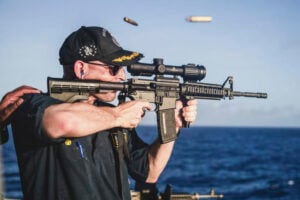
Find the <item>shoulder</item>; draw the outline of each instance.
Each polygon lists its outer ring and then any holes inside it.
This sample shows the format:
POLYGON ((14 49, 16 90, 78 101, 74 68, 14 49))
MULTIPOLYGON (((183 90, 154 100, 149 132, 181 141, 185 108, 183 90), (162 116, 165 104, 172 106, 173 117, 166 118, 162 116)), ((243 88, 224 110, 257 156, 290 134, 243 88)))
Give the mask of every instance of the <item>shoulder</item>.
POLYGON ((43 110, 49 106, 55 104, 57 104, 62 103, 62 102, 56 99, 54 99, 47 95, 43 94, 25 94, 25 95, 21 97, 25 100, 24 101, 16 111, 16 114, 21 113, 35 113, 39 111, 37 110, 43 110))
POLYGON ((24 99, 24 103, 25 105, 28 104, 53 104, 62 103, 62 101, 55 99, 45 94, 25 94, 22 98, 24 99))

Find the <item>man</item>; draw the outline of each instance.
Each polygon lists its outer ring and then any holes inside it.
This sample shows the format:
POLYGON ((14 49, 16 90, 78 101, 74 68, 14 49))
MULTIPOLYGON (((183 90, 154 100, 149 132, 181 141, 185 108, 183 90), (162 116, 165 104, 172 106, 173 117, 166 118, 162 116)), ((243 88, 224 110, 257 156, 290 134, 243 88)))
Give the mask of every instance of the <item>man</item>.
MULTIPOLYGON (((25 101, 13 115, 12 124, 24 198, 32 200, 38 199, 51 200, 69 199, 73 200, 80 199, 97 200, 130 199, 128 179, 128 174, 134 179, 140 182, 155 183, 166 165, 173 150, 174 142, 160 144, 158 140, 149 146, 139 138, 134 129, 140 122, 145 110, 152 110, 150 102, 138 101, 129 101, 115 107, 107 103, 113 101, 116 96, 116 91, 93 94, 91 94, 88 100, 74 103, 65 103, 45 95, 35 94, 24 96, 25 101)), ((64 68, 64 79, 71 80, 79 79, 86 80, 96 80, 108 82, 120 82, 126 80, 125 73, 122 66, 133 64, 143 57, 141 53, 124 50, 107 30, 100 27, 82 27, 66 38, 60 50, 60 62, 64 68)), ((177 103, 176 114, 176 130, 178 131, 182 125, 182 116, 186 121, 193 122, 196 116, 196 100, 188 101, 188 106, 183 108, 181 101, 177 103)))
POLYGON ((0 136, 0 144, 1 144, 5 143, 8 139, 8 135, 7 131, 6 126, 9 122, 9 118, 14 111, 22 104, 24 100, 21 98, 24 94, 33 93, 40 93, 40 91, 34 88, 27 86, 23 85, 11 91, 6 94, 5 94, 0 103, 0 131, 1 129, 0 136))

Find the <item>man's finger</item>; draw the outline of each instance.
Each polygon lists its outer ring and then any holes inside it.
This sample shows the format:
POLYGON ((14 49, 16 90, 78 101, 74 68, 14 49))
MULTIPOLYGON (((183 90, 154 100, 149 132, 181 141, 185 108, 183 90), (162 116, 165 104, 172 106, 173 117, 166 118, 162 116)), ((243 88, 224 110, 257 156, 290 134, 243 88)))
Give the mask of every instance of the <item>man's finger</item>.
POLYGON ((191 99, 193 100, 188 100, 187 103, 188 106, 197 105, 197 99, 191 99))
POLYGON ((21 98, 18 99, 18 100, 11 104, 6 107, 3 111, 3 116, 1 117, 2 121, 5 121, 18 107, 22 104, 24 100, 21 98))
POLYGON ((19 97, 25 95, 23 94, 34 93, 40 93, 41 91, 35 88, 28 86, 24 85, 19 87, 12 92, 14 92, 14 96, 15 96, 19 97))
POLYGON ((2 100, 0 105, 0 109, 3 109, 11 104, 14 104, 17 100, 18 102, 19 97, 23 96, 24 94, 31 93, 40 93, 41 91, 37 89, 33 88, 29 86, 23 85, 8 93, 4 96, 2 100))

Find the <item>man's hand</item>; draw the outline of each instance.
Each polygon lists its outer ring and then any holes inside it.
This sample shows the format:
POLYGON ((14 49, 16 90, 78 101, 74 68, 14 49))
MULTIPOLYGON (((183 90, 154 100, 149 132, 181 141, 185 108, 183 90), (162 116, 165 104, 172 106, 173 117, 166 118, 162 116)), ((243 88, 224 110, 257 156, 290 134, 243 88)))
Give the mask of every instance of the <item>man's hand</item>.
POLYGON ((198 100, 195 99, 187 101, 187 106, 183 107, 183 105, 182 101, 177 101, 176 104, 175 115, 176 129, 178 129, 182 127, 183 125, 183 119, 187 122, 192 123, 195 121, 197 114, 197 101, 198 100))
POLYGON ((6 122, 6 121, 15 110, 22 104, 24 100, 21 98, 24 94, 33 93, 40 93, 40 91, 36 89, 29 86, 24 86, 26 85, 18 87, 14 90, 9 92, 5 95, 0 103, 0 125, 4 125, 6 122))
POLYGON ((117 120, 117 124, 121 127, 126 128, 134 128, 140 123, 142 118, 144 115, 145 110, 149 110, 148 111, 152 110, 152 107, 150 103, 145 101, 130 101, 128 102, 122 103, 122 104, 116 107, 117 120))

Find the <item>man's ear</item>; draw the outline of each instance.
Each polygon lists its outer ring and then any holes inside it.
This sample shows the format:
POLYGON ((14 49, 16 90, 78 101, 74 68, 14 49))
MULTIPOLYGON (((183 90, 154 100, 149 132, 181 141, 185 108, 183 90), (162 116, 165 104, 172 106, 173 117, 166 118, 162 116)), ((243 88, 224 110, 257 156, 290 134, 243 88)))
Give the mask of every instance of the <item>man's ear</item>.
POLYGON ((74 64, 74 72, 77 78, 80 79, 84 79, 84 77, 88 72, 88 64, 80 60, 77 60, 74 64))

